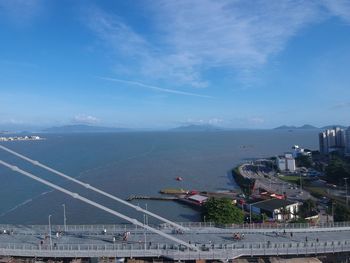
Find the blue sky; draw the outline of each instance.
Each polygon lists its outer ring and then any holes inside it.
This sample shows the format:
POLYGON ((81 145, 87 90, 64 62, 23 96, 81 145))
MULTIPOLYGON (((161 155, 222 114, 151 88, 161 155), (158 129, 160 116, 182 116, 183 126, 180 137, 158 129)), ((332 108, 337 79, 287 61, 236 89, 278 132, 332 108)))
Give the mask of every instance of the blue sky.
POLYGON ((350 99, 350 0, 278 1, 189 0, 89 1, 0 0, 0 128, 35 127, 80 123, 107 126, 162 129, 190 123, 199 124, 210 124, 233 128, 271 128, 282 124, 297 125, 308 123, 319 126, 335 123, 349 125, 350 99))

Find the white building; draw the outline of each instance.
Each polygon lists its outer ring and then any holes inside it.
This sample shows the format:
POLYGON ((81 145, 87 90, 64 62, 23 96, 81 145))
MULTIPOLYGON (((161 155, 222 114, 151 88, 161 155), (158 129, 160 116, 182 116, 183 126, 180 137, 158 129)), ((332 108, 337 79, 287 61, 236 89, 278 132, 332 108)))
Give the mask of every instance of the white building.
POLYGON ((278 170, 283 171, 285 171, 287 166, 286 161, 286 159, 282 157, 277 157, 277 164, 278 170))
POLYGON ((278 221, 287 220, 298 218, 297 214, 298 214, 300 203, 298 202, 293 202, 288 200, 282 199, 267 199, 269 200, 265 200, 250 204, 252 213, 259 215, 265 214, 266 215, 270 218, 271 218, 278 221))
POLYGON ((287 170, 291 172, 295 172, 296 170, 296 163, 294 158, 286 158, 287 164, 287 170))
POLYGON ((296 168, 296 165, 295 160, 292 153, 286 153, 284 157, 282 157, 278 156, 276 162, 277 160, 277 166, 280 171, 286 171, 295 172, 296 168))

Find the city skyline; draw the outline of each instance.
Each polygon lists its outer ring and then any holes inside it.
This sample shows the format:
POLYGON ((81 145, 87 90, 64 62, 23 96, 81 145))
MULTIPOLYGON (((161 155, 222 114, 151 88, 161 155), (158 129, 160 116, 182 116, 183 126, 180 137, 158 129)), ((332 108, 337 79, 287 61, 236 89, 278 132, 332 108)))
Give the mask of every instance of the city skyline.
POLYGON ((346 1, 296 1, 247 3, 243 1, 164 1, 115 2, 103 1, 39 1, 0 1, 0 30, 2 37, 0 63, 0 115, 0 129, 12 127, 47 127, 68 124, 85 124, 102 126, 163 129, 189 124, 207 124, 229 128, 273 128, 284 124, 301 126, 306 123, 320 127, 331 124, 349 125, 348 112, 350 108, 350 77, 346 71, 350 66, 350 3, 346 1))

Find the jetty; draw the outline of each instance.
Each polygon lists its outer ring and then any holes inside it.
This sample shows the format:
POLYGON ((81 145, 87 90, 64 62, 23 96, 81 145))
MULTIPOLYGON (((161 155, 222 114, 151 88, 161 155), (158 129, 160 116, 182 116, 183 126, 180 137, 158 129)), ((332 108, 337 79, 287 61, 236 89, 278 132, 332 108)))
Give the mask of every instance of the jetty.
POLYGON ((150 200, 167 201, 175 201, 179 199, 178 197, 172 196, 166 196, 168 197, 160 196, 153 196, 135 195, 131 195, 126 199, 127 201, 140 200, 150 200))
POLYGON ((160 190, 161 195, 162 194, 176 195, 180 195, 187 194, 189 193, 189 190, 185 190, 181 188, 177 189, 178 188, 167 188, 165 189, 160 190))

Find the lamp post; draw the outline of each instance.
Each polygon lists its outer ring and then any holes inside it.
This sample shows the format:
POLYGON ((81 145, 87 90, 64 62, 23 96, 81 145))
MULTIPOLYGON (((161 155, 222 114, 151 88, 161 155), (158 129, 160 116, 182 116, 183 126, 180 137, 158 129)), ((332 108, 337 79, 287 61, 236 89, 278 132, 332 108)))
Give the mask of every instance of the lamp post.
MULTIPOLYGON (((144 249, 147 250, 146 243, 147 242, 146 237, 146 230, 144 227, 144 249)), ((146 216, 144 213, 143 216, 144 225, 146 225, 146 216)))
POLYGON ((66 217, 66 208, 65 204, 62 204, 63 208, 63 213, 64 227, 64 231, 67 232, 66 217))
POLYGON ((49 229, 49 233, 50 247, 51 251, 52 249, 52 235, 51 231, 52 233, 51 226, 51 215, 48 216, 49 229))

